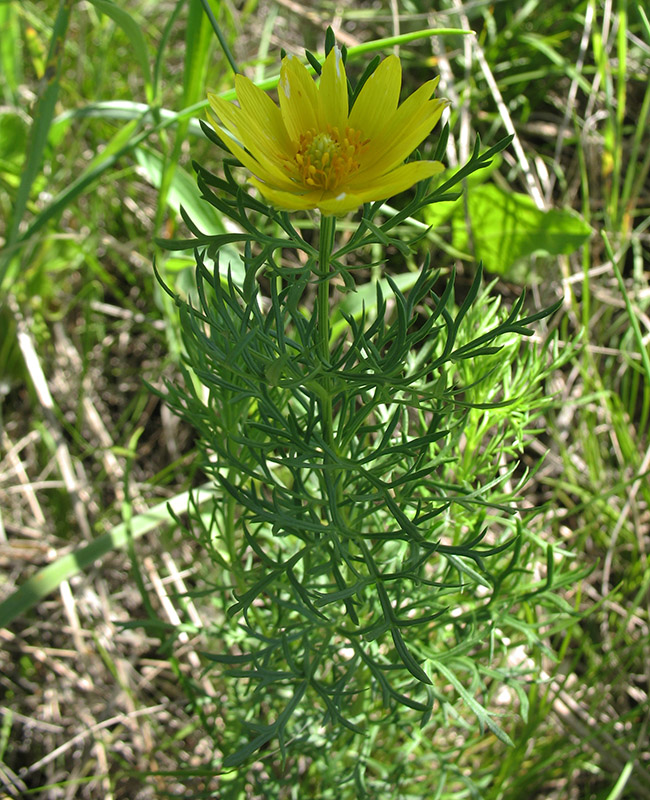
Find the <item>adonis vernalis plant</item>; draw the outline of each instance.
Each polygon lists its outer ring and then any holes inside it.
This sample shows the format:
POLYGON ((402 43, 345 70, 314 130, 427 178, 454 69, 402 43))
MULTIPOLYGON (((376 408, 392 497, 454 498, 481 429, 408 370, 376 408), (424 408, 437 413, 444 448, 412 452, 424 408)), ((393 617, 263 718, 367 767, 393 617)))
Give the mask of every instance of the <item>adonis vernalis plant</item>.
MULTIPOLYGON (((206 698, 196 706, 219 743, 215 763, 221 768, 242 764, 274 740, 285 758, 317 750, 325 729, 363 743, 371 725, 444 724, 453 698, 460 698, 484 728, 509 741, 492 712, 479 701, 495 682, 520 679, 526 673, 494 664, 506 635, 534 645, 538 633, 525 609, 532 599, 541 608, 552 582, 554 562, 549 556, 547 579, 540 582, 526 567, 537 546, 526 527, 533 513, 517 504, 528 475, 518 459, 545 403, 541 383, 553 365, 548 350, 522 346, 521 337, 554 308, 523 316, 523 295, 507 313, 482 285, 480 266, 456 302, 454 279, 433 268, 430 247, 421 232, 408 239, 404 223, 430 204, 457 198, 452 188, 509 144, 507 138, 481 154, 478 141, 468 164, 441 180, 448 129, 444 128, 430 160, 407 158, 428 138, 447 102, 432 98, 437 80, 429 80, 400 104, 401 68, 397 56, 373 60, 354 87, 346 77, 346 56, 328 33, 324 65, 308 53, 317 81, 295 57, 284 57, 278 88, 279 106, 244 76, 236 76, 237 106, 210 94, 214 130, 204 125, 206 136, 229 151, 220 176, 195 163, 203 198, 233 223, 228 233, 208 234, 183 215, 195 238, 164 244, 173 249, 195 249, 197 290, 188 301, 172 294, 180 309, 186 355, 186 382, 168 386, 166 401, 198 430, 205 473, 213 479, 215 502, 211 515, 192 507, 190 529, 209 558, 204 578, 215 607, 214 631, 202 631, 214 644, 205 659, 231 676, 229 710, 216 710, 206 698), (422 259, 418 270, 376 270, 387 262, 381 250, 422 259), (355 227, 337 240, 336 218, 363 206, 355 227), (384 206, 385 199, 415 186, 398 211, 384 206), (312 211, 296 226, 288 211, 312 211), (213 715, 229 717, 225 731, 216 728, 213 715), (234 178, 240 165, 253 191, 234 178), (374 285, 367 285, 370 249, 374 285)), ((367 769, 361 761, 340 769, 367 769)))

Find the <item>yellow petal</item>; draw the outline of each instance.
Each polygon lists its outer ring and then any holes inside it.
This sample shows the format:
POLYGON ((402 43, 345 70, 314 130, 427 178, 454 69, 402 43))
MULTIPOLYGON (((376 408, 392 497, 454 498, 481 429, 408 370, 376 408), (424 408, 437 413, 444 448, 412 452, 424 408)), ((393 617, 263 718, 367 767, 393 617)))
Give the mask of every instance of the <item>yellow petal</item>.
POLYGON ((256 122, 256 134, 263 138, 264 144, 272 147, 290 157, 294 155, 294 149, 283 121, 281 111, 268 95, 247 78, 238 74, 235 78, 235 84, 238 101, 245 117, 256 122))
POLYGON ((347 81, 341 52, 338 47, 334 47, 328 55, 324 64, 319 86, 320 111, 320 130, 325 130, 328 124, 337 128, 342 134, 348 123, 348 102, 347 81))
POLYGON ((299 193, 288 191, 282 191, 252 177, 250 181, 260 192, 269 203, 275 207, 284 210, 307 210, 317 208, 323 193, 321 189, 299 194, 299 193))
POLYGON ((373 138, 376 134, 392 116, 397 108, 402 79, 401 64, 398 57, 391 55, 384 59, 363 86, 350 112, 348 125, 363 132, 364 137, 373 138))
POLYGON ((319 99, 315 83, 307 70, 295 56, 289 55, 283 59, 278 87, 278 93, 283 120, 289 135, 295 143, 299 140, 300 134, 312 129, 317 130, 319 122, 318 117, 319 99))
MULTIPOLYGON (((231 133, 238 138, 241 138, 238 121, 238 115, 241 111, 234 104, 224 100, 214 93, 208 93, 208 100, 211 107, 219 119, 231 133)), ((210 123, 214 124, 212 118, 210 123)))
MULTIPOLYGON (((268 172, 275 175, 279 181, 287 177, 277 160, 273 162, 268 157, 268 148, 264 147, 263 140, 265 136, 257 121, 246 115, 242 109, 213 94, 208 95, 210 105, 226 128, 240 144, 250 151, 255 160, 266 166, 268 172)), ((208 112, 211 123, 219 133, 219 126, 208 112)), ((234 152, 228 141, 229 149, 234 152)))
POLYGON ((443 171, 445 167, 441 162, 421 161, 403 165, 394 170, 388 175, 369 184, 356 185, 350 184, 343 190, 339 190, 323 193, 320 198, 314 197, 309 199, 314 205, 304 206, 300 208, 318 208, 323 214, 343 215, 358 208, 365 203, 374 201, 387 199, 411 187, 416 183, 443 171))
MULTIPOLYGON (((265 172, 264 180, 269 180, 277 182, 279 186, 290 186, 291 182, 283 156, 290 158, 268 134, 262 127, 259 119, 248 114, 242 109, 229 102, 225 101, 214 94, 209 94, 209 103, 225 126, 244 147, 248 150, 255 160, 259 167, 253 173, 260 175, 259 168, 263 168, 265 172)), ((229 149, 245 164, 239 153, 235 153, 228 142, 229 149)), ((218 126, 208 113, 212 125, 218 130, 218 126)), ((286 145, 291 148, 290 142, 286 145)))
POLYGON ((388 173, 371 181, 350 181, 349 186, 349 195, 355 197, 360 204, 377 200, 388 199, 413 186, 420 181, 440 173, 446 168, 443 163, 436 161, 415 161, 399 166, 388 173))
POLYGON ((217 122, 208 112, 208 117, 211 123, 229 150, 252 174, 257 176, 262 180, 270 183, 283 189, 291 190, 295 188, 296 184, 285 174, 268 162, 262 162, 249 152, 237 141, 229 134, 220 127, 217 122))
POLYGON ((361 166, 357 175, 368 179, 392 169, 404 161, 422 142, 429 134, 440 118, 443 110, 448 104, 446 100, 423 100, 432 89, 425 84, 402 104, 380 132, 369 144, 363 155, 361 166))
POLYGON ((346 214, 359 208, 365 201, 359 199, 357 195, 341 191, 338 195, 329 197, 325 199, 321 199, 317 206, 323 214, 341 216, 346 214))

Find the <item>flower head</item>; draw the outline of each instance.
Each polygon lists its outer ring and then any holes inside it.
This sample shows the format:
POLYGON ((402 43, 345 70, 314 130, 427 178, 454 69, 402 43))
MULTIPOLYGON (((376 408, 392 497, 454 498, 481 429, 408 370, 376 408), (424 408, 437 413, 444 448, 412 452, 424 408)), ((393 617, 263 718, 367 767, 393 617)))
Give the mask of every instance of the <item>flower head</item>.
POLYGON ((353 106, 349 110, 346 74, 340 50, 334 46, 326 58, 318 86, 297 58, 289 55, 283 59, 278 89, 279 107, 246 77, 237 74, 235 84, 239 107, 212 94, 208 95, 210 106, 226 129, 226 133, 210 118, 230 150, 253 175, 252 182, 270 204, 285 210, 318 209, 325 214, 344 214, 367 202, 388 198, 443 170, 443 165, 436 161, 403 162, 428 135, 439 119, 447 101, 432 98, 438 79, 428 81, 400 104, 401 66, 399 58, 392 54, 383 60, 361 89, 353 106))

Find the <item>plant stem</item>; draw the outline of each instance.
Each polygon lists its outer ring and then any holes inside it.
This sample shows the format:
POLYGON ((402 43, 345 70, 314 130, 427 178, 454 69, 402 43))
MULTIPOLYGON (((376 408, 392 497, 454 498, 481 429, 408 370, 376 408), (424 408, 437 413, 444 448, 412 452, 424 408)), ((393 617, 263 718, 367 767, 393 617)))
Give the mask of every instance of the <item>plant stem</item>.
MULTIPOLYGON (((317 335, 318 351, 322 362, 325 366, 329 365, 330 347, 330 307, 329 298, 330 276, 330 263, 336 227, 336 218, 332 216, 322 216, 320 227, 319 254, 316 273, 319 279, 317 298, 317 335)), ((331 387, 329 377, 325 376, 323 381, 324 395, 321 402, 322 430, 324 440, 330 447, 334 448, 334 440, 331 387)))

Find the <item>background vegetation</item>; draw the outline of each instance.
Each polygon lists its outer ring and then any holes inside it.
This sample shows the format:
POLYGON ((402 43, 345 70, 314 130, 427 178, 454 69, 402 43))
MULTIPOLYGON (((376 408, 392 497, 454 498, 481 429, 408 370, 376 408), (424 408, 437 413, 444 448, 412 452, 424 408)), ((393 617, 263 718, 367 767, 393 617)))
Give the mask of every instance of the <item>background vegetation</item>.
MULTIPOLYGON (((140 798, 171 796, 320 797, 312 781, 307 757, 287 777, 276 752, 269 752, 250 773, 219 779, 210 766, 220 756, 182 688, 202 676, 199 604, 181 596, 201 568, 201 548, 182 536, 166 504, 182 515, 190 486, 200 484, 192 433, 144 386, 177 376, 180 350, 177 314, 153 279, 153 257, 179 292, 191 285, 188 256, 160 251, 153 241, 187 235, 177 210, 182 203, 207 229, 222 230, 224 223, 197 201, 191 157, 216 170, 221 157, 199 132, 205 89, 230 90, 233 73, 198 1, 1 2, 0 7, 0 277, 0 557, 2 561, 0 781, 6 797, 140 798), (123 624, 148 616, 145 598, 154 598, 157 614, 176 630, 174 646, 160 649, 158 637, 123 624)), ((290 0, 211 3, 238 66, 258 82, 278 74, 278 51, 320 50, 328 24, 346 46, 429 27, 470 27, 477 36, 417 40, 400 49, 409 89, 439 71, 442 93, 452 100, 449 166, 465 162, 478 132, 486 146, 515 133, 512 146, 463 203, 426 217, 434 261, 470 277, 478 257, 499 281, 493 290, 510 306, 526 286, 532 311, 564 298, 563 311, 552 320, 567 362, 546 379, 549 403, 525 453, 530 465, 545 453, 544 464, 527 487, 527 504, 546 504, 535 531, 584 577, 562 588, 558 600, 576 613, 562 630, 542 628, 545 648, 537 652, 528 689, 488 698, 515 746, 463 724, 437 731, 432 747, 457 769, 460 782, 443 786, 420 730, 408 731, 408 760, 423 789, 404 794, 394 776, 395 797, 586 798, 650 798, 648 589, 650 418, 649 191, 650 28, 641 7, 631 2, 526 2, 296 2, 290 0)), ((404 731, 390 730, 374 747, 379 775, 404 755, 404 731)), ((204 691, 226 703, 237 700, 212 674, 204 691)), ((323 748, 335 771, 338 762, 323 731, 323 748)), ((357 797, 360 787, 345 786, 336 797, 357 797)), ((511 647, 513 669, 529 657, 511 647)))

